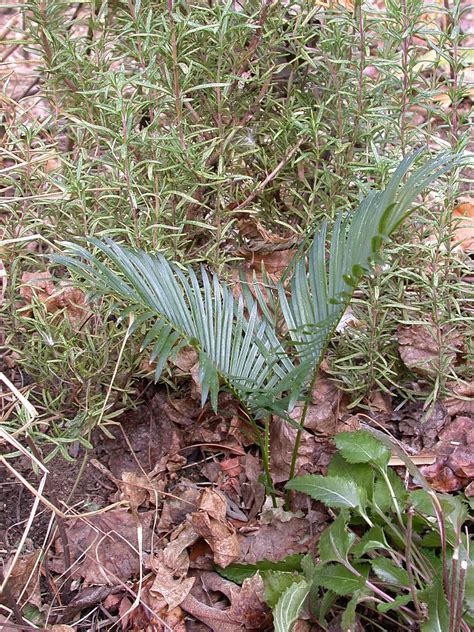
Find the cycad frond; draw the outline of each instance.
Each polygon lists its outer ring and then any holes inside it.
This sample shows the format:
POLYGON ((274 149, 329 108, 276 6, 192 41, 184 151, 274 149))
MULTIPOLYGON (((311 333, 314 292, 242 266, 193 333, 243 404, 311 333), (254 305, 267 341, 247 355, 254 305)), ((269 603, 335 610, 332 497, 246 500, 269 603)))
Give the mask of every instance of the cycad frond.
POLYGON ((152 360, 157 360, 156 379, 158 379, 166 361, 178 345, 193 345, 198 350, 203 404, 210 395, 212 405, 216 410, 219 386, 221 379, 251 408, 256 393, 272 389, 279 380, 295 368, 284 352, 273 329, 260 317, 256 302, 248 298, 245 305, 243 298, 235 299, 229 287, 219 281, 216 275, 209 275, 203 267, 199 278, 191 267, 185 272, 166 261, 164 257, 126 248, 110 240, 102 241, 92 238, 87 241, 103 253, 119 274, 113 271, 88 250, 75 244, 66 244, 70 255, 54 257, 56 261, 76 270, 96 293, 113 295, 127 304, 127 312, 135 311, 141 315, 138 323, 151 318, 154 322, 144 339, 143 348, 152 345, 152 360))
POLYGON ((345 221, 340 216, 335 223, 327 253, 327 225, 325 224, 316 235, 309 251, 295 264, 289 292, 281 283, 277 289, 284 318, 299 361, 280 388, 284 390, 290 382, 298 390, 305 378, 320 362, 333 332, 344 312, 356 286, 379 252, 382 244, 400 224, 406 216, 417 195, 433 181, 458 163, 460 158, 451 154, 445 154, 427 162, 417 170, 402 184, 403 179, 418 156, 418 152, 405 158, 396 169, 384 191, 370 193, 362 202, 356 212, 345 221))

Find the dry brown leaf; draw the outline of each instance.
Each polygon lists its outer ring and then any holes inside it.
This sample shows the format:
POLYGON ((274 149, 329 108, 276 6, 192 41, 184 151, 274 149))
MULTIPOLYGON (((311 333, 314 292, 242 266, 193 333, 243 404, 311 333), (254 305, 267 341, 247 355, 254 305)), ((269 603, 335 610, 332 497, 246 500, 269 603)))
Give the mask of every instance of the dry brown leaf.
POLYGON ((202 573, 200 577, 204 590, 195 591, 187 596, 182 605, 187 612, 204 623, 215 632, 240 632, 244 630, 264 630, 268 628, 271 622, 271 613, 264 600, 264 588, 262 578, 257 574, 251 578, 244 580, 242 588, 214 573, 202 573), (209 605, 209 596, 220 594, 226 596, 230 603, 230 607, 224 610, 220 607, 209 605), (206 602, 201 601, 195 594, 204 598, 206 602))
POLYGON ((449 419, 447 412, 443 405, 438 402, 432 408, 429 416, 424 415, 421 409, 415 413, 401 419, 398 424, 398 429, 406 439, 412 448, 423 449, 430 449, 437 443, 440 434, 449 419))
POLYGON ((192 367, 197 364, 198 360, 198 355, 196 350, 192 346, 188 346, 181 349, 175 356, 171 358, 171 362, 179 369, 183 372, 189 373, 192 367))
POLYGON ((240 476, 240 484, 244 506, 247 510, 248 520, 253 520, 258 514, 265 500, 265 487, 260 480, 261 474, 261 461, 249 452, 243 457, 243 463, 244 471, 240 476))
POLYGON ((205 489, 202 494, 199 504, 199 510, 193 513, 189 518, 194 530, 208 543, 213 552, 215 563, 224 568, 238 559, 240 555, 240 547, 234 526, 226 520, 227 502, 222 494, 214 490, 205 489))
POLYGON ((160 551, 153 561, 153 567, 155 571, 155 577, 152 585, 149 590, 157 600, 156 605, 160 610, 166 606, 171 610, 180 605, 191 589, 195 581, 195 577, 185 577, 189 566, 189 557, 187 564, 181 565, 181 568, 169 567, 165 562, 164 552, 160 551), (160 606, 160 597, 163 603, 160 606))
MULTIPOLYGON (((344 411, 342 410, 343 402, 343 393, 331 379, 322 371, 318 377, 312 392, 312 404, 309 408, 308 413, 305 420, 304 427, 320 435, 332 435, 335 433, 340 416, 344 411)), ((301 418, 302 407, 297 407, 296 412, 291 414, 291 417, 297 421, 301 418)))
MULTIPOLYGON (((270 463, 272 476, 272 480, 276 483, 287 481, 289 477, 293 448, 296 437, 297 430, 282 419, 275 417, 272 421, 270 431, 270 448, 271 458, 270 463)), ((296 474, 307 473, 312 473, 320 470, 327 465, 331 455, 331 449, 319 443, 315 437, 308 432, 303 432, 301 439, 301 443, 296 464, 296 474)))
POLYGON ((238 230, 240 238, 245 244, 239 251, 244 257, 248 257, 250 252, 258 252, 264 254, 283 250, 287 250, 294 246, 300 237, 294 234, 286 235, 280 235, 266 228, 261 222, 254 218, 246 218, 238 221, 236 226, 238 230))
POLYGON ((474 478, 474 447, 472 444, 468 446, 460 446, 455 448, 448 460, 448 464, 456 476, 463 478, 471 479, 474 478))
MULTIPOLYGON (((424 376, 435 376, 438 370, 440 351, 437 340, 435 336, 432 328, 425 325, 414 325, 399 326, 397 333, 399 345, 399 353, 402 360, 407 367, 414 372, 424 376)), ((441 331, 444 362, 448 360, 450 364, 454 364, 458 350, 462 347, 463 341, 462 336, 452 329, 449 330, 445 329, 441 331)), ((444 363, 445 372, 447 368, 444 363)))
POLYGON ((241 457, 230 457, 232 458, 227 458, 220 461, 219 466, 222 472, 226 475, 230 477, 238 477, 242 470, 241 457))
POLYGON ((467 487, 465 488, 464 492, 467 498, 468 496, 469 498, 474 496, 474 481, 471 481, 467 487))
POLYGON ((73 287, 65 283, 55 284, 49 271, 43 272, 25 272, 22 276, 22 284, 19 292, 21 296, 27 304, 31 304, 34 297, 39 301, 43 302, 48 312, 53 313, 64 309, 70 320, 73 321, 83 318, 86 312, 86 305, 85 296, 82 290, 73 287))
POLYGON ((439 433, 439 440, 434 449, 436 460, 431 466, 419 468, 427 479, 437 491, 446 492, 456 491, 468 485, 470 480, 474 478, 474 426, 472 418, 459 416, 455 419, 439 433))
POLYGON ((391 418, 393 413, 392 398, 391 394, 384 392, 380 390, 375 390, 369 394, 368 402, 371 412, 377 413, 378 419, 380 416, 383 420, 387 420, 391 418))
POLYGON ((163 531, 168 531, 175 525, 181 524, 185 520, 187 515, 197 510, 199 500, 201 493, 201 489, 197 487, 194 483, 185 479, 181 479, 177 486, 167 491, 172 495, 166 497, 162 510, 158 527, 163 531))
POLYGON ((148 582, 141 588, 140 597, 140 607, 132 609, 132 603, 128 596, 123 595, 118 607, 118 613, 120 617, 121 629, 136 632, 187 632, 187 627, 184 619, 186 615, 179 606, 169 610, 167 606, 161 607, 163 600, 160 595, 156 596, 151 590, 152 582, 148 582))
MULTIPOLYGON (((474 445, 474 423, 472 417, 462 416, 458 416, 439 433, 440 444, 463 445, 474 445)), ((439 444, 437 448, 439 451, 439 444)))
POLYGON ((18 632, 18 624, 13 623, 12 621, 12 617, 10 615, 8 618, 0 614, 0 630, 3 632, 18 632), (8 626, 7 620, 12 624, 8 626))
POLYGON ((35 272, 24 272, 21 279, 22 283, 19 293, 22 298, 24 298, 27 303, 31 303, 34 296, 39 300, 46 303, 54 293, 56 288, 49 271, 41 272, 37 271, 35 272))
MULTIPOLYGON (((139 530, 142 530, 142 542, 145 549, 150 546, 151 534, 150 526, 154 512, 149 512, 137 514, 129 513, 123 507, 106 512, 91 516, 86 519, 78 519, 67 523, 66 528, 70 549, 71 561, 76 563, 73 568, 72 573, 73 578, 83 577, 86 584, 103 585, 117 585, 118 580, 124 582, 135 576, 139 572, 140 564, 138 537, 139 530)), ((61 540, 56 540, 56 550, 59 558, 50 563, 51 568, 59 572, 64 572, 64 559, 61 540)))
POLYGON ((470 199, 457 206, 453 213, 453 219, 455 222, 452 241, 454 246, 458 246, 467 253, 474 253, 474 203, 473 199, 470 199))
POLYGON ((182 399, 172 399, 166 402, 163 407, 165 412, 172 421, 180 426, 188 426, 195 422, 200 410, 196 403, 195 399, 189 397, 182 399))
POLYGON ((94 607, 100 603, 104 603, 104 605, 107 609, 108 604, 116 603, 120 600, 120 596, 110 593, 113 589, 108 586, 96 586, 85 588, 81 587, 80 591, 70 601, 62 612, 62 619, 66 621, 71 621, 79 613, 85 609, 94 607))
POLYGON ((445 493, 459 490, 464 487, 464 482, 453 473, 452 469, 440 462, 438 462, 433 465, 421 467, 420 470, 432 487, 437 491, 445 493))
POLYGON ((181 525, 173 532, 171 540, 165 548, 163 552, 163 559, 168 568, 173 569, 176 573, 185 574, 189 567, 189 558, 186 549, 197 541, 199 537, 190 523, 186 522, 181 525))
POLYGON ((136 509, 144 505, 148 506, 149 504, 156 505, 159 497, 159 492, 163 491, 165 485, 164 481, 157 481, 155 477, 150 477, 134 472, 124 471, 121 476, 123 482, 120 486, 121 490, 120 499, 128 502, 132 508, 136 509))
MULTIPOLYGON (((39 608, 41 605, 41 594, 39 582, 40 567, 37 563, 39 557, 41 553, 40 551, 34 551, 21 555, 17 560, 12 570, 8 581, 8 585, 13 596, 19 603, 24 604, 28 602, 39 608)), ((5 574, 9 572, 11 566, 14 560, 13 554, 6 565, 5 574)), ((0 595, 0 603, 3 603, 1 597, 0 595)))
POLYGON ((461 414, 469 414, 474 415, 474 380, 466 384, 454 384, 452 387, 452 394, 443 402, 449 414, 453 416, 461 414))
POLYGON ((355 5, 353 0, 330 0, 330 4, 342 6, 347 9, 347 10, 352 12, 354 11, 354 7, 355 5))
POLYGON ((295 516, 286 521, 282 521, 276 517, 268 524, 259 524, 240 529, 239 536, 241 551, 241 556, 237 562, 241 563, 254 564, 260 560, 265 559, 276 562, 280 561, 290 554, 304 554, 311 550, 317 538, 317 534, 325 528, 328 514, 322 512, 311 512, 309 517, 300 518, 295 516))

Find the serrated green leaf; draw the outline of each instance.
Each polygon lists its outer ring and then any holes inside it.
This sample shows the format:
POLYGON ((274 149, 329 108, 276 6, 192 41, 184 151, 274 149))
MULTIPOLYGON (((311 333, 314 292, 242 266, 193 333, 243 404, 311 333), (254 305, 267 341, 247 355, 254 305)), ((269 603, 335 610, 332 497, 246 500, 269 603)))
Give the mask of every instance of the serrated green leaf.
MULTIPOLYGON (((327 590, 319 601, 318 606, 313 606, 311 599, 311 592, 310 595, 310 605, 313 609, 318 618, 318 622, 323 625, 327 616, 338 599, 338 595, 333 591, 327 590)), ((318 590, 317 584, 315 592, 318 590)))
POLYGON ((341 596, 350 594, 364 587, 366 580, 363 575, 357 576, 345 567, 340 564, 326 564, 318 567, 316 572, 313 577, 314 584, 331 590, 341 596))
POLYGON ((432 530, 427 533, 421 538, 420 543, 421 546, 424 547, 437 549, 441 547, 441 539, 440 534, 436 531, 432 530))
POLYGON ((268 560, 261 560, 254 564, 232 564, 224 568, 216 566, 216 571, 225 578, 238 584, 242 584, 244 580, 253 576, 258 571, 280 571, 289 573, 302 570, 302 563, 303 555, 297 554, 293 554, 280 561, 276 562, 268 560))
POLYGON ((321 535, 318 546, 320 562, 324 563, 334 561, 347 560, 348 553, 353 543, 356 538, 355 534, 348 530, 347 526, 348 518, 342 510, 339 515, 329 527, 325 529, 321 535))
POLYGON ((356 556, 362 556, 369 551, 373 550, 382 549, 388 550, 389 546, 386 540, 384 531, 380 526, 376 525, 368 530, 362 537, 359 542, 352 547, 351 553, 356 556))
POLYGON ((322 502, 332 508, 354 508, 364 506, 365 502, 363 491, 352 481, 332 476, 310 475, 295 478, 286 484, 287 488, 307 494, 313 498, 322 502))
POLYGON ((264 584, 264 595, 266 603, 270 608, 274 609, 283 593, 291 586, 295 583, 298 583, 305 580, 303 576, 288 572, 266 570, 268 571, 259 571, 264 584))
POLYGON ((309 592, 309 585, 305 580, 297 583, 293 583, 282 595, 277 603, 273 613, 274 625, 275 632, 291 632, 294 623, 297 619, 301 610, 303 604, 309 592))
POLYGON ((466 573, 465 584, 464 603, 470 614, 474 617, 474 563, 471 559, 466 563, 468 563, 468 567, 466 573))
POLYGON ((336 435, 335 440, 336 445, 344 459, 351 463, 375 463, 382 467, 386 467, 391 455, 390 451, 379 441, 371 434, 365 431, 358 431, 356 432, 343 432, 336 435))
POLYGON ((340 453, 336 453, 333 457, 328 467, 327 475, 343 478, 347 480, 352 480, 359 487, 366 490, 367 494, 371 496, 373 488, 374 475, 374 471, 369 464, 359 463, 354 464, 350 463, 343 458, 340 453))
POLYGON ((301 564, 301 568, 307 580, 310 581, 314 572, 316 568, 316 565, 312 554, 309 553, 302 557, 301 564))
POLYGON ((442 577, 437 576, 430 587, 420 593, 420 598, 427 604, 428 612, 428 619, 421 624, 421 632, 446 632, 449 628, 449 609, 447 600, 442 585, 442 577))
POLYGON ((375 574, 383 581, 390 584, 402 587, 407 587, 409 584, 409 578, 406 570, 398 566, 391 560, 384 557, 380 557, 369 561, 375 574))
POLYGON ((341 620, 341 624, 342 632, 353 632, 356 619, 356 610, 357 606, 360 601, 366 594, 366 590, 357 590, 347 604, 342 616, 341 620))
MULTIPOLYGON (((469 513, 467 507, 467 505, 460 496, 447 495, 443 495, 440 499, 443 509, 443 513, 446 518, 447 535, 449 538, 450 526, 454 533, 458 532, 469 517, 469 513), (447 504, 452 511, 445 510, 447 504)), ((454 544, 454 540, 452 540, 452 544, 454 544)))
POLYGON ((387 613, 391 610, 397 610, 400 606, 404 606, 408 604, 412 601, 412 597, 411 593, 403 595, 399 595, 395 597, 393 602, 387 603, 381 603, 377 604, 377 608, 379 612, 383 613, 387 613))
MULTIPOLYGON (((386 512, 394 509, 392 496, 389 488, 386 482, 383 478, 377 478, 374 489, 373 501, 381 511, 386 512)), ((392 487, 396 499, 399 505, 403 505, 407 498, 408 494, 402 480, 392 469, 388 469, 386 473, 392 487)))
POLYGON ((436 516, 434 509, 432 500, 430 494, 426 491, 422 489, 418 489, 413 491, 409 493, 409 502, 418 512, 427 516, 436 516))

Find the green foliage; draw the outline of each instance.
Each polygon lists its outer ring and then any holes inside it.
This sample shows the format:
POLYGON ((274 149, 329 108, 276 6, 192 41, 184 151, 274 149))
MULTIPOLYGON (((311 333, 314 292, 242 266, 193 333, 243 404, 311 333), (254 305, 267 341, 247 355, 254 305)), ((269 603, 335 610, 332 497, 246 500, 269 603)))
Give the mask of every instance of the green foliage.
MULTIPOLYGON (((249 243, 240 228, 241 218, 249 218, 278 233, 304 242, 325 219, 331 227, 340 213, 345 217, 370 188, 382 188, 400 157, 426 145, 461 150, 465 147, 468 116, 460 105, 463 93, 462 71, 466 64, 458 1, 436 11, 450 27, 445 29, 428 20, 421 1, 389 2, 383 12, 369 3, 359 3, 354 13, 308 0, 298 0, 293 6, 249 0, 238 2, 173 1, 172 11, 165 0, 82 2, 74 8, 63 0, 17 2, 25 30, 19 46, 38 63, 39 94, 48 109, 37 116, 32 95, 34 84, 18 97, 18 107, 5 107, 1 115, 1 150, 7 161, 0 171, 2 212, 6 212, 2 258, 8 277, 2 326, 6 333, 5 351, 14 350, 15 360, 31 379, 30 394, 42 419, 86 419, 99 422, 106 392, 112 387, 106 413, 133 406, 133 381, 144 373, 138 348, 126 347, 117 364, 124 329, 107 322, 110 306, 106 301, 97 306, 94 319, 67 328, 66 315, 43 312, 37 324, 17 307, 23 272, 46 270, 47 260, 39 256, 54 249, 58 242, 85 234, 161 252, 181 265, 206 263, 226 277, 249 243), (446 88, 457 106, 446 111, 433 97, 446 88), (401 59, 401 49, 414 32, 426 44, 408 48, 408 59, 401 59), (427 108, 425 124, 412 125, 413 108, 427 108), (53 367, 60 380, 53 379, 47 368, 53 367), (431 120, 442 130, 438 139, 431 120)), ((461 280, 468 266, 448 245, 453 226, 449 219, 462 177, 443 178, 420 202, 423 211, 397 241, 386 246, 386 276, 378 269, 363 283, 353 305, 362 327, 348 328, 331 342, 330 362, 339 381, 357 403, 371 387, 409 390, 412 378, 401 371, 394 335, 399 320, 429 321, 434 315, 436 335, 443 340, 447 325, 462 329, 470 314, 466 300, 468 285, 461 280), (425 241, 434 234, 436 245, 425 241)), ((450 345, 444 345, 431 384, 435 398, 454 371, 446 361, 450 345)), ((312 340, 315 356, 324 332, 295 328, 293 356, 298 355, 298 339, 312 340)), ((472 343, 467 339, 465 353, 455 373, 468 378, 472 372, 472 343)), ((180 384, 166 367, 163 375, 172 389, 180 384)), ((15 89, 15 79, 6 79, 8 99, 15 89)), ((297 321, 290 298, 286 314, 297 321)))
MULTIPOLYGON (((290 481, 286 487, 306 493, 339 511, 335 519, 321 535, 315 561, 308 554, 290 572, 272 571, 273 576, 261 571, 263 580, 268 589, 268 604, 279 617, 279 631, 290 632, 298 614, 296 606, 303 607, 305 598, 291 600, 290 595, 310 595, 306 606, 323 627, 343 608, 342 629, 349 632, 359 612, 378 621, 387 613, 387 625, 392 626, 395 620, 402 626, 408 625, 430 632, 467 632, 474 603, 473 594, 474 560, 465 525, 469 518, 464 500, 438 494, 428 488, 392 498, 383 512, 375 498, 376 490, 363 489, 353 481, 350 472, 341 470, 341 477, 303 476, 290 481), (349 489, 357 488, 356 497, 366 497, 365 509, 356 504, 338 500, 344 485, 349 489), (429 533, 437 536, 438 544, 427 549, 422 542, 429 533), (282 619, 281 613, 288 611, 291 601, 291 616, 282 619), (445 526, 450 524, 453 528, 452 533, 445 526), (323 488, 321 479, 327 479, 323 488)), ((334 456, 332 466, 343 458, 359 454, 357 443, 363 449, 368 467, 372 468, 375 481, 394 480, 385 457, 379 462, 385 447, 371 432, 359 431, 338 435, 338 443, 344 448, 334 456)), ((255 565, 248 567, 252 573, 258 571, 255 565)), ((232 564, 225 572, 233 574, 232 564)), ((242 564, 237 571, 242 573, 242 564)))
MULTIPOLYGON (((312 590, 318 589, 317 597, 310 602, 316 616, 320 616, 328 595, 336 594, 342 597, 360 591, 346 604, 343 629, 348 630, 357 610, 359 602, 363 601, 365 608, 376 607, 378 612, 397 616, 400 622, 421 626, 421 630, 453 632, 468 629, 468 622, 463 617, 466 610, 472 608, 470 587, 473 565, 467 554, 468 538, 464 525, 468 517, 465 505, 461 499, 437 495, 434 491, 418 490, 408 494, 396 474, 388 468, 387 449, 372 433, 361 431, 355 433, 342 433, 335 438, 340 451, 333 459, 339 464, 341 459, 366 463, 373 471, 375 485, 372 491, 354 481, 349 471, 341 470, 340 476, 305 476, 294 479, 287 484, 289 488, 307 493, 331 508, 343 507, 336 519, 321 535, 318 554, 319 561, 312 573, 312 590), (428 535, 436 535, 437 544, 426 549, 423 544, 428 535), (368 525, 361 534, 360 518, 368 525), (356 499, 365 498, 364 507, 356 499), (442 550, 448 551, 445 558, 442 550)), ((324 609, 324 619, 329 614, 324 609)))
POLYGON ((233 564, 225 568, 217 567, 215 568, 223 577, 241 585, 244 580, 252 576, 258 571, 262 573, 267 572, 269 573, 268 577, 276 577, 279 572, 283 572, 288 576, 292 571, 301 571, 301 563, 302 555, 295 554, 287 557, 279 562, 273 562, 269 560, 261 560, 254 564, 233 564))
POLYGON ((344 478, 307 475, 299 477, 290 481, 287 485, 287 489, 304 493, 315 499, 325 503, 328 507, 335 508, 349 508, 362 507, 365 503, 365 492, 352 481, 344 478))

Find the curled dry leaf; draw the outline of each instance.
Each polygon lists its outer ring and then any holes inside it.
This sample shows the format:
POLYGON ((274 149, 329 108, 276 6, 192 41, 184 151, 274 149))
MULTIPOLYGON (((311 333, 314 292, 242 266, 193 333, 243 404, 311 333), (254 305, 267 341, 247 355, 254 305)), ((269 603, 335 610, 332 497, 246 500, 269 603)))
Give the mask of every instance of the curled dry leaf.
MULTIPOLYGON (((19 557, 11 571, 8 581, 8 586, 13 597, 21 604, 30 603, 39 608, 41 605, 41 594, 39 580, 40 569, 38 561, 41 551, 33 551, 24 554, 19 557)), ((13 554, 7 564, 4 572, 5 576, 9 572, 14 560, 13 554)), ((2 603, 1 594, 0 596, 0 603, 2 603)))
MULTIPOLYGON (((272 480, 276 483, 287 481, 289 477, 290 467, 294 443, 296 438, 297 430, 282 419, 275 417, 272 421, 270 431, 270 448, 271 458, 270 463, 272 476, 272 480)), ((331 457, 331 448, 319 442, 313 435, 305 431, 302 435, 300 447, 296 464, 296 474, 308 473, 312 473, 320 471, 327 465, 331 457)))
POLYGON ((469 383, 461 384, 455 384, 452 389, 452 394, 443 402, 449 414, 453 416, 461 414, 469 414, 474 416, 474 380, 469 383))
POLYGON ((163 552, 159 552, 158 556, 154 559, 155 577, 150 590, 157 600, 156 605, 160 610, 166 606, 171 610, 180 605, 185 598, 189 593, 195 581, 195 577, 185 577, 186 569, 183 574, 183 569, 170 568, 165 562, 164 556, 163 552), (160 604, 160 597, 162 601, 160 604))
POLYGON ((46 271, 44 272, 25 272, 22 276, 22 284, 19 292, 21 296, 27 304, 31 304, 34 297, 43 303, 49 313, 54 313, 61 310, 65 310, 70 320, 74 322, 84 317, 86 310, 85 294, 79 289, 71 286, 63 281, 56 285, 50 272, 46 271))
MULTIPOLYGON (((83 519, 79 518, 66 524, 66 532, 70 549, 71 561, 74 565, 72 573, 73 578, 83 577, 86 584, 103 585, 117 585, 118 581, 125 582, 136 575, 140 569, 139 538, 141 534, 142 547, 146 550, 149 546, 151 539, 151 523, 154 512, 149 512, 137 514, 129 513, 123 508, 118 508, 83 519)), ((61 573, 65 571, 63 551, 61 540, 56 540, 56 549, 59 558, 52 561, 50 565, 53 570, 61 573)))
POLYGON ((202 573, 200 578, 202 582, 204 591, 193 591, 187 596, 182 605, 187 612, 207 625, 213 632, 240 632, 244 630, 266 630, 271 622, 271 613, 264 600, 264 589, 263 582, 258 574, 244 581, 242 588, 214 573, 202 573), (209 604, 209 597, 219 599, 219 593, 225 596, 230 603, 230 607, 226 609, 209 604), (204 598, 206 602, 201 601, 199 597, 204 598))
POLYGON ((123 483, 120 484, 121 491, 120 495, 120 499, 128 502, 132 508, 136 509, 142 506, 147 506, 151 504, 156 506, 160 497, 159 493, 164 490, 165 482, 154 477, 150 477, 134 472, 124 471, 121 476, 123 483))
POLYGON ((441 351, 433 328, 426 325, 399 326, 397 333, 399 345, 399 354, 405 366, 414 372, 423 376, 434 376, 439 372, 440 350, 443 356, 443 371, 447 370, 446 364, 454 364, 457 354, 463 343, 463 338, 455 330, 445 328, 440 332, 443 346, 441 351))
POLYGON ((440 441, 436 444, 434 451, 437 456, 435 463, 427 467, 421 469, 426 478, 437 491, 448 492, 463 489, 474 477, 474 425, 471 417, 457 417, 439 434, 440 441))
POLYGON ((227 502, 223 495, 214 490, 207 489, 202 492, 198 510, 192 514, 189 519, 196 533, 200 535, 209 545, 213 552, 215 563, 220 566, 225 567, 237 560, 240 556, 240 546, 235 529, 231 523, 226 519, 227 507, 227 502))
POLYGON ((453 242, 453 246, 457 246, 467 253, 474 253, 474 200, 470 198, 457 206, 453 213, 454 227, 452 240, 453 242))

